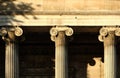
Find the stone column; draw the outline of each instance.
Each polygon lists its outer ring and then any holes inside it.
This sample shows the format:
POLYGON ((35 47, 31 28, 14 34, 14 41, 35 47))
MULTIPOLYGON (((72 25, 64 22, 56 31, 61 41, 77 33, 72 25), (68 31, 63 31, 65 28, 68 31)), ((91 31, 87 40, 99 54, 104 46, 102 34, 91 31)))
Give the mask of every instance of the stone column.
POLYGON ((116 78, 116 67, 117 69, 116 64, 116 46, 115 39, 115 35, 118 36, 120 36, 120 29, 117 27, 104 27, 100 29, 100 31, 99 40, 104 42, 104 78, 116 78))
POLYGON ((66 40, 66 36, 64 35, 70 36, 74 33, 73 32, 72 28, 66 27, 55 27, 51 29, 50 32, 51 36, 51 40, 55 42, 55 78, 68 78, 68 64, 66 63, 68 63, 67 59, 67 55, 66 40))
POLYGON ((13 32, 8 32, 9 36, 8 34, 9 38, 8 38, 6 42, 6 46, 5 59, 5 78, 19 78, 19 60, 17 59, 19 59, 18 55, 19 57, 18 52, 18 45, 16 39, 15 41, 15 36, 13 32), (11 39, 10 37, 11 35, 12 37, 11 39))
POLYGON ((3 36, 2 34, 2 37, 5 42, 6 42, 5 51, 5 78, 19 78, 19 57, 18 53, 19 55, 18 50, 18 45, 17 41, 16 36, 21 35, 22 35, 23 31, 22 32, 20 28, 15 28, 11 27, 13 28, 5 28, 1 30, 1 31, 5 30, 3 31, 6 32, 6 35, 3 36))

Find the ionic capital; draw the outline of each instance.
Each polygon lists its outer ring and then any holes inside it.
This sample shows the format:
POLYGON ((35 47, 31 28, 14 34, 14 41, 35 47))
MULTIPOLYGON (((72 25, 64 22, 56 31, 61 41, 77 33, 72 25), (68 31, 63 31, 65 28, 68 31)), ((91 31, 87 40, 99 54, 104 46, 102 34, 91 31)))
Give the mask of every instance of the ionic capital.
POLYGON ((114 32, 116 36, 120 36, 120 27, 110 26, 112 27, 102 27, 99 32, 100 34, 98 37, 99 41, 103 42, 105 37, 109 34, 108 33, 113 31, 114 32))
POLYGON ((66 37, 67 36, 71 36, 73 33, 73 29, 71 27, 61 26, 55 26, 57 27, 52 27, 50 30, 51 40, 54 41, 55 41, 55 39, 59 32, 65 32, 66 37))
POLYGON ((17 26, 18 27, 2 27, 0 30, 0 34, 2 37, 2 39, 6 41, 7 40, 13 40, 13 36, 20 36, 24 33, 23 32, 22 28, 21 28, 17 26), (10 34, 13 33, 13 35, 10 34))

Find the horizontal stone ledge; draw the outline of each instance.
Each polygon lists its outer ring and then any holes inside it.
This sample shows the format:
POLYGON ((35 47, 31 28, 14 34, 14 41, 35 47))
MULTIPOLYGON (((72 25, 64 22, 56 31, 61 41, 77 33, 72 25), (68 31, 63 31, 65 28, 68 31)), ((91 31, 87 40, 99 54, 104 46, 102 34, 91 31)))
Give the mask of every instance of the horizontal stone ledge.
POLYGON ((57 26, 55 25, 61 26, 65 25, 70 26, 113 26, 120 25, 120 15, 23 15, 25 16, 21 15, 10 16, 8 15, 1 15, 0 18, 0 26, 8 25, 9 26, 17 26, 15 25, 22 26, 57 26))

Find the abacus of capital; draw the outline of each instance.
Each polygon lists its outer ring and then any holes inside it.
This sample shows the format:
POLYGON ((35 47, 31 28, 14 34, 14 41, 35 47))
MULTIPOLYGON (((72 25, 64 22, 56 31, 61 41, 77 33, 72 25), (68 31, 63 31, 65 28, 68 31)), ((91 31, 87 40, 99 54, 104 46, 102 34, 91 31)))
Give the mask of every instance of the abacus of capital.
POLYGON ((70 36, 73 34, 73 29, 69 27, 63 26, 57 26, 50 29, 51 39, 51 40, 55 42, 55 78, 68 78, 68 68, 67 59, 67 55, 66 40, 65 35, 70 36))
POLYGON ((100 36, 99 34, 98 39, 102 42, 104 42, 104 78, 116 78, 116 49, 115 36, 120 36, 120 28, 118 27, 114 27, 110 26, 112 27, 102 27, 100 30, 100 36))
POLYGON ((16 36, 21 36, 23 34, 23 30, 19 27, 3 27, 0 29, 0 33, 2 37, 2 39, 6 42, 5 51, 5 78, 19 78, 19 63, 18 48, 18 44, 16 38, 16 36))

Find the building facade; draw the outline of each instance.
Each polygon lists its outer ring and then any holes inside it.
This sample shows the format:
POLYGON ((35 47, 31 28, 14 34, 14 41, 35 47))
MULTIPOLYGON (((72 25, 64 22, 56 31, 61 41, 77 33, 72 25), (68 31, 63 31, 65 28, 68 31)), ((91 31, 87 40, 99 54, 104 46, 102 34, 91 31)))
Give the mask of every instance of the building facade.
POLYGON ((116 0, 100 0, 102 1, 94 0, 64 0, 25 0, 27 1, 21 0, 17 0, 11 1, 8 0, 4 1, 0 1, 0 33, 1 37, 0 42, 0 51, 1 49, 0 56, 0 78, 120 78, 119 72, 120 64, 119 59, 120 53, 119 49, 120 43, 120 15, 119 11, 120 5, 119 6, 120 1, 116 0))

